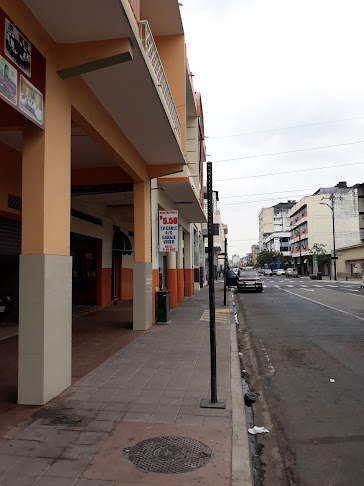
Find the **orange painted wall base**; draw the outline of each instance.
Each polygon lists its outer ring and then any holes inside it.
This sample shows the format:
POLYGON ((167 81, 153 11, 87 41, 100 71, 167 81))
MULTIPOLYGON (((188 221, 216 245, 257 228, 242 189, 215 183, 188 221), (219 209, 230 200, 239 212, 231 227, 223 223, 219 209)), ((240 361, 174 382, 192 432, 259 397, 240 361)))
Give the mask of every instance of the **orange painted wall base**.
POLYGON ((102 294, 101 301, 101 306, 104 307, 110 306, 112 303, 111 297, 112 273, 112 269, 110 268, 102 268, 102 285, 101 296, 102 294))
POLYGON ((177 308, 178 306, 177 289, 177 270, 175 269, 167 269, 167 273, 166 277, 167 283, 167 288, 169 291, 169 307, 172 308, 177 308))
POLYGON ((184 270, 182 269, 177 269, 177 293, 178 303, 183 303, 184 301, 184 270))
POLYGON ((121 273, 121 300, 123 301, 132 300, 133 298, 133 269, 129 268, 122 268, 121 273))
POLYGON ((184 270, 185 274, 185 296, 193 296, 194 294, 194 284, 193 269, 186 269, 184 270))
POLYGON ((156 291, 159 287, 159 270, 157 269, 153 269, 152 272, 152 280, 153 304, 153 324, 155 324, 156 320, 156 291))

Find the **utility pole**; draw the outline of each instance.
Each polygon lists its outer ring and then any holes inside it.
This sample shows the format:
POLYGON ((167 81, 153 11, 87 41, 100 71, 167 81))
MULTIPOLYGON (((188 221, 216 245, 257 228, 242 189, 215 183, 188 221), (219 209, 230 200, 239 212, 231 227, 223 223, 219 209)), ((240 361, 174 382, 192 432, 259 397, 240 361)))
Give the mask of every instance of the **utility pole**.
POLYGON ((334 261, 334 279, 336 282, 337 278, 336 258, 336 251, 335 232, 335 217, 334 194, 332 193, 330 197, 332 205, 331 207, 332 213, 332 218, 333 238, 333 243, 334 261))
POLYGON ((207 398, 203 398, 200 403, 201 408, 226 408, 226 402, 218 402, 217 397, 217 381, 216 372, 217 368, 216 361, 216 341, 215 318, 215 302, 214 279, 214 266, 213 227, 213 202, 212 179, 212 163, 207 161, 207 189, 208 211, 208 247, 209 269, 209 299, 210 321, 210 344, 211 366, 211 400, 207 398))
MULTIPOLYGON (((332 212, 332 221, 333 241, 333 252, 334 254, 332 259, 334 260, 334 279, 336 282, 337 278, 337 274, 336 259, 337 259, 336 255, 336 251, 335 230, 335 200, 334 193, 331 193, 329 198, 322 198, 322 200, 327 199, 331 200, 331 205, 326 203, 319 203, 319 204, 328 206, 332 212)), ((330 280, 331 278, 331 267, 330 269, 330 280)))

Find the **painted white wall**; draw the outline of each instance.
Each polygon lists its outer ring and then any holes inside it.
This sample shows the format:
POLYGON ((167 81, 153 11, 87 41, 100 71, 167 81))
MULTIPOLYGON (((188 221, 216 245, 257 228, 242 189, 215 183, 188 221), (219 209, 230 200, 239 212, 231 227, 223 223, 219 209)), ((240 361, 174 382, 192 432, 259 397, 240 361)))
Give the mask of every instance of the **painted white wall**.
MULTIPOLYGON (((103 225, 101 226, 88 222, 73 216, 71 218, 71 232, 100 239, 102 240, 102 268, 112 268, 112 241, 114 233, 113 229, 113 225, 119 226, 122 232, 126 234, 130 240, 134 249, 134 238, 127 233, 134 230, 133 219, 133 207, 121 208, 109 208, 103 204, 88 203, 85 199, 77 200, 75 197, 72 201, 72 208, 89 215, 102 220, 103 225)), ((134 262, 134 255, 123 255, 123 268, 133 268, 134 262)))
POLYGON ((159 269, 160 265, 159 242, 159 233, 158 210, 178 210, 179 222, 180 228, 189 234, 191 230, 191 225, 183 215, 178 208, 170 199, 158 186, 157 178, 151 181, 151 213, 152 235, 152 269, 159 269))
MULTIPOLYGON (((329 207, 322 203, 332 204, 328 198, 330 193, 310 196, 304 198, 292 208, 291 215, 299 211, 302 207, 307 206, 307 217, 296 222, 291 226, 292 230, 296 229, 300 227, 303 223, 307 222, 308 236, 308 249, 301 252, 304 256, 309 254, 309 249, 316 243, 320 243, 326 245, 326 250, 329 255, 333 250, 332 212, 329 207)), ((337 248, 360 244, 360 235, 357 188, 343 191, 336 191, 334 204, 335 210, 335 240, 337 248)), ((299 237, 297 237, 291 242, 297 242, 299 237)), ((301 236, 302 239, 307 236, 301 236)))

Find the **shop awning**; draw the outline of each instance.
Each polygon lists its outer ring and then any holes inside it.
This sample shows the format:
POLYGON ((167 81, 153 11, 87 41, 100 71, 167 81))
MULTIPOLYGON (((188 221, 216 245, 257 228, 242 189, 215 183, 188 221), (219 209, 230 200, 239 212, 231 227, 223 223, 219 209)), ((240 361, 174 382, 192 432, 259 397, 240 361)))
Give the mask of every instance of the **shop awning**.
POLYGON ((114 231, 114 233, 112 245, 112 251, 123 255, 131 255, 132 253, 132 245, 128 237, 122 232, 118 229, 114 231))
POLYGON ((200 201, 188 177, 182 177, 178 178, 158 178, 158 183, 165 193, 190 223, 206 223, 206 217, 200 201))

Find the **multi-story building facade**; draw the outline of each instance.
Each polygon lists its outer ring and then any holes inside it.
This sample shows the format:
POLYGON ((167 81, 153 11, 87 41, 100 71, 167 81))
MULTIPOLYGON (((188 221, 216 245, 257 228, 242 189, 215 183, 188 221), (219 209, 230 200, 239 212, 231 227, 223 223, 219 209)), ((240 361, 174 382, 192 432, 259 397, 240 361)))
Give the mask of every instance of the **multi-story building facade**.
POLYGON ((254 267, 257 263, 257 258, 259 254, 260 250, 259 245, 255 245, 257 244, 251 246, 252 262, 252 263, 254 267))
MULTIPOLYGON (((332 206, 332 196, 334 205, 335 227, 335 238, 336 248, 346 247, 360 243, 360 224, 358 186, 348 187, 344 181, 333 187, 320 189, 311 196, 307 196, 300 200, 292 209, 290 215, 291 237, 291 252, 296 266, 302 268, 304 273, 316 273, 318 269, 318 262, 311 252, 314 244, 324 245, 328 257, 332 254, 333 246, 332 209, 326 205, 332 206)), ((325 274, 330 274, 330 259, 328 258, 319 270, 325 274)))
MULTIPOLYGON (((0 148, 0 289, 12 284, 15 298, 19 300, 19 363, 18 402, 25 404, 44 404, 71 384, 72 305, 96 305, 100 307, 127 301, 132 302, 133 330, 145 330, 153 324, 154 291, 158 284, 157 275, 162 264, 156 246, 156 215, 158 209, 179 209, 179 250, 174 256, 167 256, 166 271, 172 306, 194 291, 194 269, 205 265, 193 259, 196 230, 205 219, 203 209, 202 166, 204 159, 203 113, 200 95, 194 92, 186 56, 185 41, 178 0, 171 0, 167 10, 162 2, 131 0, 40 2, 36 0, 0 0, 0 19, 8 41, 1 55, 0 111, 1 115, 0 148), (22 52, 12 49, 14 35, 22 52)), ((201 233, 198 248, 203 250, 201 233)))
POLYGON ((358 198, 358 212, 359 234, 359 240, 355 243, 352 241, 350 245, 340 246, 337 249, 338 258, 337 263, 337 271, 339 277, 364 277, 364 185, 363 183, 356 186, 358 198))
POLYGON ((262 208, 259 214, 259 246, 260 250, 265 250, 273 252, 280 253, 285 256, 290 256, 290 220, 289 215, 291 208, 295 205, 296 201, 289 201, 285 203, 279 203, 269 208, 262 208))

